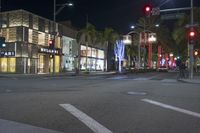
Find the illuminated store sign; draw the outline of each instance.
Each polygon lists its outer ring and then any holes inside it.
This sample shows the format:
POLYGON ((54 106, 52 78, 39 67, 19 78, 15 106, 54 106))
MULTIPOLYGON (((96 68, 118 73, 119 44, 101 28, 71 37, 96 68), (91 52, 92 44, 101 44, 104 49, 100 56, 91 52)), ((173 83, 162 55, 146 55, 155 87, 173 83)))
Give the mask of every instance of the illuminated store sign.
POLYGON ((59 50, 54 49, 56 50, 45 48, 41 48, 40 47, 39 52, 53 54, 59 54, 59 50))
POLYGON ((0 54, 1 57, 11 56, 15 56, 15 51, 1 51, 0 54))

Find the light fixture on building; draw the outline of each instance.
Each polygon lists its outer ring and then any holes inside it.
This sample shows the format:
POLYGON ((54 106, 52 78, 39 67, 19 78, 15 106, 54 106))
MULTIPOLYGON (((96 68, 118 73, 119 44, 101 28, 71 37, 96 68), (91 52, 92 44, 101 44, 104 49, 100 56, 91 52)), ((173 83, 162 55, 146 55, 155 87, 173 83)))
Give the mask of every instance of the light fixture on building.
POLYGON ((126 45, 130 45, 132 42, 132 37, 129 35, 124 35, 123 38, 123 43, 126 45))

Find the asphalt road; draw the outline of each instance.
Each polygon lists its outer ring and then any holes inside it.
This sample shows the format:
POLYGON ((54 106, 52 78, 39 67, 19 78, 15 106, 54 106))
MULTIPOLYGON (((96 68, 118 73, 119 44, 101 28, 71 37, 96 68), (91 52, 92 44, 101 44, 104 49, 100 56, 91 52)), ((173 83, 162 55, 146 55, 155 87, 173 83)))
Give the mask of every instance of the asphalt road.
POLYGON ((176 82, 176 73, 148 73, 150 74, 99 76, 95 76, 87 77, 83 76, 55 77, 46 77, 33 79, 29 78, 0 79, 0 133, 64 133, 200 133, 200 88, 198 84, 191 84, 176 82))

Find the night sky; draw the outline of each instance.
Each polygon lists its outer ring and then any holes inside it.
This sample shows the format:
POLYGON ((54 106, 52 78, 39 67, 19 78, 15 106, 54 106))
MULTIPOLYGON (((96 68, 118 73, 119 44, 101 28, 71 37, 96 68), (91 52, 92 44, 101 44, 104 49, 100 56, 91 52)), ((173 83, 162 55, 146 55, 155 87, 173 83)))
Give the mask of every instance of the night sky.
MULTIPOLYGON (((180 7, 190 7, 190 0, 70 0, 74 3, 74 7, 65 7, 57 16, 57 21, 71 20, 73 25, 79 28, 83 27, 86 23, 87 13, 89 22, 96 26, 97 29, 100 30, 104 29, 106 27, 111 27, 117 31, 121 33, 126 33, 129 29, 132 24, 136 23, 138 18, 142 16, 142 8, 145 3, 152 3, 153 6, 157 6, 161 5, 167 1, 169 1, 165 5, 161 6, 161 9, 180 7)), ((53 0, 2 0, 2 11, 12 10, 19 9, 24 9, 49 19, 53 19, 53 0)), ((57 0, 57 4, 65 3, 70 1, 68 0, 57 0)), ((200 0, 194 0, 194 6, 200 6, 200 0)))

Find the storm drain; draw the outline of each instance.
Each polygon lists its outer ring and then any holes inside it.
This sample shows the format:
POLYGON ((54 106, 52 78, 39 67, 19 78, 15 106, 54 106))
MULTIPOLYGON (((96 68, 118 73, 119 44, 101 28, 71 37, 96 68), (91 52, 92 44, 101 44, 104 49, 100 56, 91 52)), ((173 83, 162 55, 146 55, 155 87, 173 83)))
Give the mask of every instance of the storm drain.
POLYGON ((129 95, 137 95, 142 96, 148 94, 145 92, 135 92, 131 91, 126 93, 129 95))

